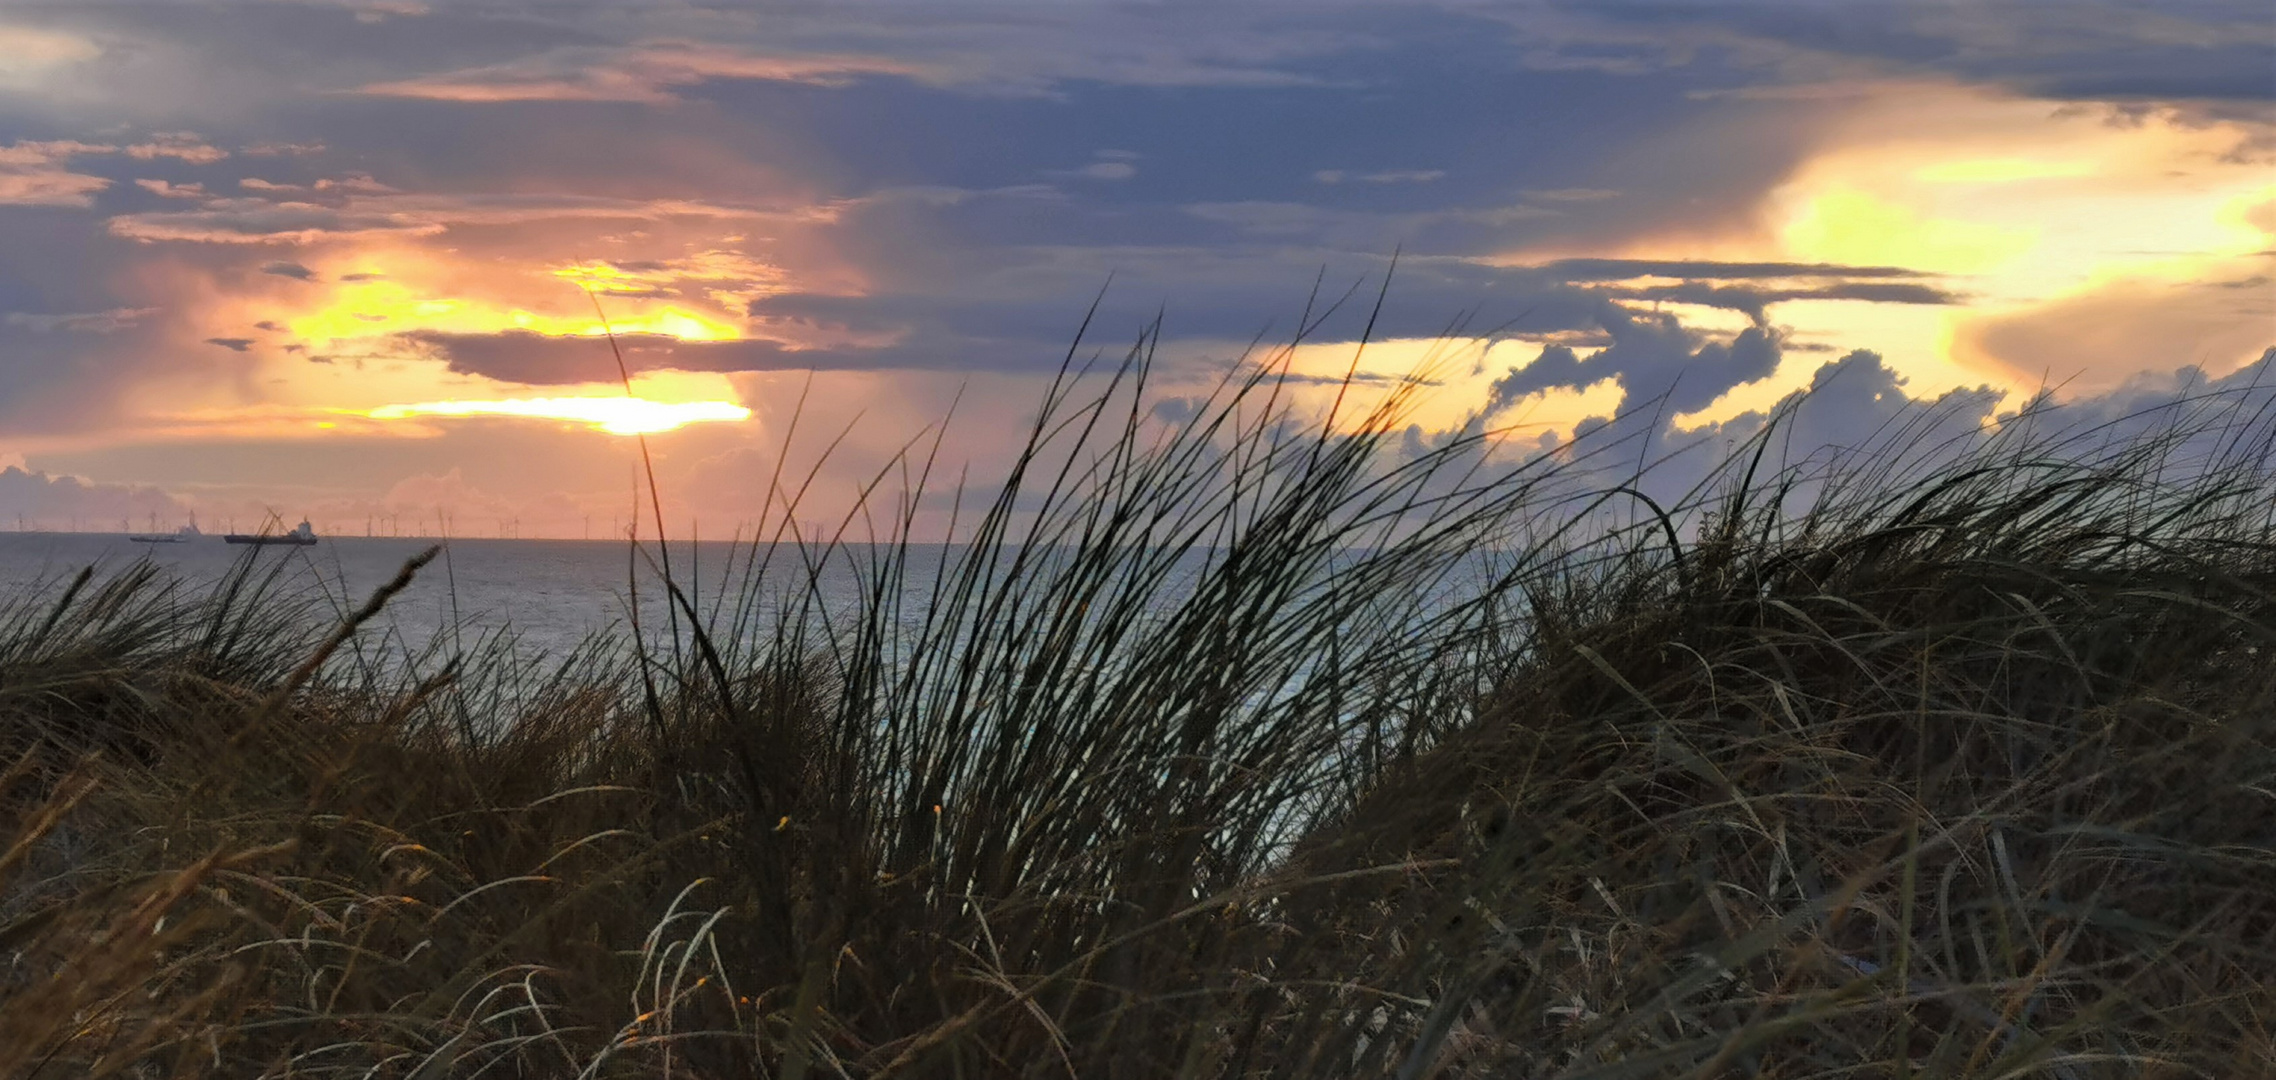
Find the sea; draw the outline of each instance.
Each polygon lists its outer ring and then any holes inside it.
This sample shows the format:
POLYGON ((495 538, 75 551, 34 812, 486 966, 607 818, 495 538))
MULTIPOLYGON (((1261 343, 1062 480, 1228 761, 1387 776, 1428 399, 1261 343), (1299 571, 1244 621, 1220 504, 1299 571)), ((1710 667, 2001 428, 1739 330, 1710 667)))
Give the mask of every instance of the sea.
MULTIPOLYGON (((136 543, 128 535, 79 532, 0 532, 0 596, 20 596, 27 590, 58 594, 82 568, 92 567, 97 581, 147 560, 184 589, 202 588, 222 579, 240 560, 251 559, 257 572, 276 571, 278 587, 316 598, 344 613, 358 607, 418 553, 440 543, 443 551, 389 602, 377 624, 417 649, 444 633, 465 637, 510 628, 522 652, 560 655, 595 634, 622 632, 629 621, 636 582, 644 631, 669 622, 651 543, 639 555, 624 541, 461 538, 326 537, 309 546, 232 546, 213 534, 177 543, 136 543)), ((672 572, 700 611, 730 613, 744 595, 764 605, 807 578, 790 549, 781 548, 760 588, 745 590, 751 545, 708 541, 671 544, 672 572)), ((850 604, 856 600, 856 577, 842 559, 828 567, 819 579, 823 596, 850 604)))
MULTIPOLYGON (((274 573, 278 591, 313 600, 342 615, 356 609, 421 551, 440 544, 441 552, 395 595, 362 635, 415 653, 436 645, 448 652, 497 634, 524 658, 563 657, 598 634, 626 643, 636 594, 643 638, 660 645, 674 614, 661 586, 659 547, 646 541, 637 551, 625 541, 482 538, 323 537, 310 546, 232 545, 211 534, 176 543, 139 543, 123 533, 0 531, 0 599, 59 594, 82 569, 92 567, 97 581, 147 562, 167 581, 193 593, 221 580, 247 559, 260 574, 274 573)), ((764 574, 754 573, 754 547, 729 541, 672 542, 671 573, 716 636, 737 624, 767 634, 783 604, 814 604, 834 621, 862 610, 866 564, 883 551, 861 544, 839 549, 818 568, 809 568, 799 550, 788 544, 759 549, 764 574)), ((916 631, 939 568, 966 553, 961 545, 911 544, 898 585, 902 630, 916 631)), ((1494 576, 1490 558, 1444 581, 1405 618, 1424 616, 1494 576)), ((1190 552, 1179 580, 1156 596, 1155 616, 1168 614, 1207 559, 1190 552)))

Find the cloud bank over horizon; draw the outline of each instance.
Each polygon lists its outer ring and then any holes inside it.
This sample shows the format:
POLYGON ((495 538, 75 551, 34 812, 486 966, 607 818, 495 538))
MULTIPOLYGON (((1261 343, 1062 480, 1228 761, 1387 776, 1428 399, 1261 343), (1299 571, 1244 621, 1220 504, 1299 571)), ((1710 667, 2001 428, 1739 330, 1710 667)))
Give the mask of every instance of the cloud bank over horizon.
POLYGON ((1305 307, 1342 303, 1291 361, 1307 379, 1341 373, 1389 272, 1367 375, 1384 380, 1442 353, 1414 439, 1511 422, 1554 438, 1648 401, 1656 439, 1715 433, 1817 384, 1829 441, 1918 402, 1990 417, 2048 387, 2080 416, 2178 379, 2212 386, 2265 369, 2276 328, 2276 19, 2259 3, 2008 0, 1962 7, 1896 0, 1829 7, 1792 0, 1250 3, 1177 8, 1034 0, 746 8, 495 0, 213 0, 168 4, 92 0, 0 12, 0 351, 0 455, 97 492, 154 490, 171 511, 276 504, 349 518, 450 501, 561 536, 625 498, 628 446, 590 419, 627 390, 672 415, 719 418, 651 436, 689 517, 746 519, 794 413, 805 431, 851 429, 822 485, 838 499, 957 403, 952 449, 980 473, 1002 456, 1095 301, 1088 346, 1112 353, 1160 322, 1159 373, 1166 398, 1207 385, 1254 340, 1285 341, 1305 307))

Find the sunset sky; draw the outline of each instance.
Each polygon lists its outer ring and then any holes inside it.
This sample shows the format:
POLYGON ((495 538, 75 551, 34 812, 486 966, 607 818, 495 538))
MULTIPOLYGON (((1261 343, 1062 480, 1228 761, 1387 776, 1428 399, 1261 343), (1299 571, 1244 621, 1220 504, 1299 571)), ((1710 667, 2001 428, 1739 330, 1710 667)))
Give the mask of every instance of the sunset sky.
POLYGON ((1549 434, 1660 394, 1671 435, 1768 407, 1846 356, 1871 409, 1966 389, 1989 410, 2044 386, 2076 401, 2236 373, 2276 344, 2276 11, 2263 0, 1888 2, 1581 0, 1260 3, 907 0, 713 4, 636 0, 0 0, 0 466, 0 528, 252 522, 267 510, 326 528, 597 536, 629 509, 635 432, 647 432, 675 516, 720 537, 756 517, 792 410, 821 443, 849 430, 818 483, 837 499, 956 403, 951 446, 981 474, 1007 451, 1095 295, 1094 341, 1117 347, 1162 314, 1164 386, 1205 385, 1259 333, 1285 335, 1317 281, 1331 295, 1364 281, 1366 299, 1294 363, 1340 373, 1392 252, 1400 252, 1369 367, 1397 373, 1437 350, 1439 379, 1415 417, 1421 438, 1471 425, 1528 423, 1549 434), (630 401, 600 331, 595 296, 635 369, 630 401))

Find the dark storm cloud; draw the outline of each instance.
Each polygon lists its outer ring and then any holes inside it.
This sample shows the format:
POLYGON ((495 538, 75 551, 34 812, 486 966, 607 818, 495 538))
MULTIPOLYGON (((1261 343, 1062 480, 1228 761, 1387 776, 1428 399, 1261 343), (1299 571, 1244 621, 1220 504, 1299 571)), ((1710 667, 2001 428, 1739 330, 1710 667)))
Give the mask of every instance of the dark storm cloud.
MULTIPOLYGON (((1356 335, 1390 251, 1405 252, 1378 335, 1430 337, 1458 324, 1609 345, 1600 356, 1551 355, 1504 381, 1505 395, 1617 377, 1632 397, 1701 403, 1768 371, 1785 347, 1767 324, 1731 342, 1622 307, 1661 301, 1727 307, 1766 324, 1785 300, 1952 304, 1952 284, 1897 267, 1574 258, 1531 267, 1488 265, 1511 251, 1636 250, 1632 241, 1747 220, 1837 120, 1841 102, 1752 91, 1927 71, 2080 100, 2263 102, 2273 76, 2260 4, 2107 5, 2060 0, 1994 3, 1620 2, 1126 6, 1043 2, 800 6, 756 14, 696 6, 483 1, 50 6, 20 17, 115 44, 30 97, 0 99, 0 227, 40 258, 0 252, 0 308, 55 319, 153 307, 169 298, 109 292, 144 263, 212 273, 332 264, 293 249, 367 241, 464 253, 468 263, 537 272, 666 223, 697 223, 785 269, 748 311, 764 341, 693 342, 626 334, 629 365, 707 371, 825 368, 1032 371, 1055 365, 1091 298, 1112 280, 1091 340, 1120 345, 1165 309, 1168 336, 1237 342, 1293 323, 1316 276, 1330 298, 1364 284, 1324 335, 1356 335)), ((404 340, 465 372, 533 385, 615 379, 614 361, 590 338, 420 332, 404 340)), ((23 416, 27 390, 78 377, 91 398, 145 366, 194 362, 205 326, 170 341, 120 334, 102 354, 46 346, 0 354, 0 414, 23 416)), ((621 287, 625 299, 664 295, 665 285, 621 287)))
POLYGON ((1735 41, 1772 45, 1810 56, 1851 58, 1877 63, 1887 72, 1935 73, 2003 84, 2036 96, 2077 101, 2260 102, 2276 99, 2276 36, 2271 36, 2269 8, 2258 0, 2162 0, 2154 4, 2100 0, 1997 0, 1959 5, 1903 0, 1858 0, 1837 4, 1790 0, 1726 0, 1710 5, 1674 0, 1562 0, 1555 6, 1578 19, 1568 30, 1574 43, 1623 41, 1614 31, 1625 30, 1631 56, 1673 64, 1684 54, 1668 42, 1735 41))
POLYGON ((1844 300, 1915 305, 1949 305, 1962 302, 1962 296, 1933 286, 1902 282, 1849 282, 1801 288, 1761 288, 1705 282, 1687 282, 1678 284, 1601 290, 1606 295, 1637 301, 1687 303, 1741 311, 1759 323, 1767 320, 1770 304, 1798 300, 1844 300))
MULTIPOLYGON (((1287 335, 1308 306, 1318 321, 1314 340, 1350 339, 1372 318, 1385 338, 1571 329, 1595 332, 1613 304, 1530 271, 1499 269, 1456 260, 1411 259, 1398 266, 1381 313, 1371 307, 1390 261, 1314 249, 1278 253, 1125 248, 939 253, 948 262, 969 258, 960 276, 939 278, 922 268, 903 267, 907 280, 883 282, 868 296, 826 296, 787 292, 761 298, 750 309, 756 325, 785 339, 812 342, 799 348, 768 341, 686 341, 655 334, 618 334, 628 366, 635 370, 754 371, 790 369, 1048 372, 1063 360, 1091 305, 1098 304, 1080 351, 1113 353, 1135 342, 1157 318, 1166 337, 1232 343, 1287 335)), ((614 362, 601 339, 514 330, 488 334, 409 331, 399 340, 447 358, 452 369, 530 385, 614 380, 614 362)))
POLYGON ((736 80, 839 86, 867 77, 892 76, 977 93, 1046 95, 1067 79, 1158 87, 1315 85, 1325 81, 1303 63, 1368 44, 1365 35, 1338 25, 1344 4, 1319 3, 1308 20, 1289 20, 1276 4, 1248 13, 1229 6, 1191 7, 1170 21, 1145 11, 1101 5, 1009 3, 960 10, 933 4, 891 3, 851 9, 770 11, 748 15, 727 11, 652 9, 630 35, 622 18, 531 4, 523 12, 614 41, 556 45, 473 66, 428 69, 412 77, 364 85, 365 93, 466 101, 610 101, 664 103, 701 94, 699 83, 736 80))
MULTIPOLYGON (((149 38, 172 46, 94 62, 86 75, 129 90, 181 92, 192 79, 210 103, 244 99, 250 72, 273 72, 290 86, 467 101, 579 100, 654 103, 703 99, 722 82, 840 85, 870 79, 902 79, 964 93, 1056 95, 1079 83, 1150 87, 1298 88, 1380 83, 1380 57, 1403 41, 1428 38, 1441 52, 1474 41, 1533 67, 1633 75, 1733 62, 1760 66, 1766 48, 2002 82, 2057 97, 2266 100, 2273 92, 2266 8, 2254 0, 2163 0, 2155 5, 2098 0, 1996 0, 1959 6, 1915 0, 1727 0, 1574 0, 1365 4, 1329 0, 1181 6, 1172 18, 1153 6, 1028 2, 772 6, 760 12, 694 5, 607 5, 438 0, 383 9, 346 3, 214 3, 40 11, 41 24, 149 38)), ((1419 168, 1323 163, 1314 167, 1362 173, 1419 168)), ((274 146, 297 140, 273 136, 244 142, 274 146)))
MULTIPOLYGON (((1390 260, 1323 248, 1245 249, 1113 247, 944 253, 964 256, 961 275, 934 278, 929 272, 858 298, 787 293, 759 299, 750 312, 765 325, 893 341, 868 351, 892 366, 1035 370, 1055 365, 1094 299, 1101 305, 1089 331, 1090 348, 1114 348, 1131 341, 1158 316, 1168 337, 1232 341, 1289 333, 1304 309, 1341 308, 1314 336, 1327 341, 1358 336, 1390 260)), ((1527 330, 1591 324, 1600 301, 1532 275, 1450 259, 1410 258, 1399 264, 1376 329, 1382 338, 1433 337, 1461 326, 1480 334, 1515 321, 1527 330)))
POLYGON ((1782 353, 1777 333, 1751 326, 1728 342, 1708 340, 1667 315, 1630 313, 1607 304, 1600 312, 1600 324, 1613 343, 1584 359, 1565 345, 1546 345, 1536 360, 1493 382, 1487 411, 1495 411, 1528 395, 1552 389, 1578 389, 1612 377, 1626 391, 1628 404, 1650 401, 1670 415, 1702 409, 1733 387, 1768 376, 1776 369, 1782 353))
POLYGON ((731 205, 688 200, 642 200, 570 194, 479 192, 464 194, 394 194, 335 197, 324 200, 254 196, 210 199, 195 209, 155 211, 114 216, 106 223, 111 234, 132 240, 233 244, 306 244, 366 238, 432 236, 454 227, 509 226, 557 220, 628 221, 676 217, 733 221, 767 222, 827 211, 779 205, 731 205))
MULTIPOLYGON (((176 9, 61 9, 45 17, 151 43, 139 62, 108 54, 82 71, 84 93, 161 94, 204 116, 119 137, 232 197, 113 206, 105 154, 71 159, 72 180, 41 180, 41 197, 98 202, 114 265, 150 245, 207 267, 256 265, 217 249, 252 248, 270 264, 325 265, 288 249, 376 241, 464 245, 468 233, 567 222, 588 237, 675 217, 768 237, 810 228, 800 244, 836 255, 861 287, 799 291, 811 275, 786 260, 784 284, 751 308, 756 334, 808 346, 636 342, 635 365, 745 371, 795 365, 1032 371, 1055 363, 1093 293, 1114 281, 1097 337, 1125 341, 1166 305, 1170 335, 1240 340, 1296 317, 1306 285, 1326 267, 1331 291, 1378 271, 1393 248, 1409 253, 1382 330, 1427 337, 1468 313, 1482 326, 1594 329, 1598 304, 1550 272, 1482 268, 1462 261, 1554 238, 1575 246, 1745 207, 1808 152, 1814 107, 1695 100, 1686 91, 1728 85, 1727 72, 1649 78, 1523 68, 1493 23, 1465 10, 1324 4, 1195 10, 1175 21, 1133 9, 1013 2, 981 14, 929 6, 775 13, 762 24, 731 13, 436 2, 428 12, 357 23, 350 11, 292 5, 212 4, 195 19, 176 9), (1600 150, 1649 147, 1608 177, 1600 150), (842 220, 824 229, 801 206, 843 207, 842 220), (1732 114, 1766 109, 1782 123, 1742 123, 1732 114), (1510 101, 1558 101, 1557 109, 1507 110, 1510 101)), ((426 342, 462 370, 545 384, 591 364, 545 359, 577 346, 491 334, 426 342)), ((663 295, 644 283, 619 294, 663 295)))
MULTIPOLYGON (((1193 225, 1191 207, 1124 206, 1104 224, 1078 203, 1004 193, 910 192, 849 208, 839 227, 868 240, 859 255, 872 276, 862 296, 778 291, 752 302, 749 313, 772 334, 793 335, 801 327, 895 344, 808 354, 834 364, 1018 370, 1056 361, 1082 311, 1106 288, 1094 340, 1124 340, 1161 311, 1168 336, 1239 341, 1294 322, 1315 279, 1330 301, 1359 286, 1346 308, 1363 315, 1395 247, 1406 245, 1376 332, 1383 337, 1430 337, 1456 330, 1483 334, 1605 330, 1631 320, 1611 299, 1690 301, 1743 310, 1761 318, 1767 305, 1796 298, 1940 305, 1956 299, 1930 276, 1902 269, 1813 263, 1751 263, 1574 259, 1533 266, 1500 266, 1472 256, 1496 243, 1489 228, 1405 236, 1390 227, 1360 238, 1295 225, 1260 242, 1249 219, 1193 225), (1134 218, 1141 233, 1180 235, 1188 244, 1117 243, 1134 218), (1005 243, 1028 232, 1091 239, 1091 244, 1005 243), (1656 296, 1626 282, 1647 277, 1680 279, 1656 296)), ((1358 333, 1360 318, 1323 329, 1324 336, 1358 333)), ((1686 355, 1703 341, 1687 339, 1686 355)))
MULTIPOLYGON (((527 385, 547 385, 615 381, 621 376, 607 340, 588 336, 554 336, 519 330, 488 334, 411 331, 397 336, 408 345, 429 350, 446 360, 451 371, 527 385)), ((615 336, 628 370, 635 372, 663 369, 723 372, 842 366, 825 353, 808 357, 768 341, 686 341, 666 335, 623 332, 615 336)))
POLYGON ((248 351, 255 342, 249 338, 221 337, 204 338, 205 343, 241 353, 248 351))
POLYGON ((262 264, 259 268, 262 273, 305 281, 312 281, 317 277, 316 272, 304 265, 293 261, 279 260, 262 264))
MULTIPOLYGON (((628 368, 730 372, 796 369, 1045 372, 1059 364, 1088 305, 1101 302, 1079 355, 1116 354, 1159 316, 1167 337, 1225 342, 1215 361, 1231 359, 1241 343, 1261 335, 1268 346, 1290 333, 1304 309, 1341 308, 1314 332, 1314 340, 1349 340, 1372 318, 1383 338, 1519 334, 1601 344, 1586 359, 1570 345, 1550 345, 1536 361, 1499 379, 1483 411, 1491 414, 1532 393, 1614 380, 1633 402, 1653 401, 1666 416, 1700 409, 1734 387, 1769 376, 1785 350, 1777 331, 1757 326, 1727 340, 1688 328, 1674 316, 1631 311, 1593 282, 1565 282, 1543 268, 1499 268, 1458 260, 1414 258, 1399 266, 1381 312, 1372 307, 1388 260, 1340 260, 1331 274, 1320 275, 1320 250, 1272 254, 1123 249, 1031 252, 974 267, 951 285, 922 276, 923 290, 841 298, 784 293, 754 302, 751 313, 774 332, 810 331, 823 344, 797 349, 768 341, 704 342, 641 334, 619 335, 628 368), (1321 292, 1307 300, 1305 285, 1317 275, 1321 292)), ((528 385, 614 381, 618 371, 604 341, 510 330, 495 334, 406 333, 405 343, 446 359, 452 370, 528 385)), ((1873 287, 1919 290, 1905 298, 1932 303, 1941 295, 1916 283, 1842 283, 1798 292, 1826 298, 1873 287)), ((1831 279, 1847 268, 1813 265, 1811 273, 1831 279)))
MULTIPOLYGON (((1728 83, 1727 74, 1642 80, 1516 69, 1508 40, 1473 12, 1347 4, 1195 8, 1172 20, 1137 9, 1018 2, 977 9, 916 5, 771 13, 764 21, 677 9, 643 9, 638 16, 567 5, 434 3, 428 15, 359 25, 340 12, 220 3, 199 21, 168 11, 106 11, 110 23, 140 25, 177 53, 198 55, 183 77, 261 72, 296 95, 294 106, 199 125, 216 139, 246 146, 322 139, 330 157, 413 163, 428 189, 462 176, 468 188, 524 172, 647 180, 657 187, 725 180, 672 176, 672 161, 641 149, 642 132, 681 130, 715 152, 786 164, 812 161, 814 177, 855 196, 909 184, 983 189, 1089 169, 1084 197, 1104 207, 1213 206, 1281 235, 1306 227, 1275 206, 1292 206, 1350 237, 1494 227, 1475 243, 1524 234, 1495 224, 1542 213, 1517 193, 1601 190, 1593 159, 1543 148, 1632 144, 1729 105, 1685 102, 1684 90, 1728 83), (838 86, 738 74, 725 58, 662 90, 701 109, 590 102, 444 101, 346 95, 300 97, 307 90, 439 80, 526 61, 549 70, 571 49, 581 78, 599 78, 617 53, 642 54, 679 54, 878 58, 879 73, 838 86), (1489 101, 1559 101, 1558 109, 1509 114, 1489 101), (1357 179, 1328 194, 1311 177, 1324 169, 1357 179), (1077 163, 1103 146, 1145 156, 1077 163), (1446 147, 1461 146, 1462 168, 1445 170, 1446 147), (705 48, 663 47, 677 34, 705 48), (1376 225, 1350 215, 1393 214, 1376 225), (891 74, 896 63, 932 74, 891 74), (237 54, 260 44, 268 58, 237 54)), ((1808 125, 1795 121, 1777 138, 1740 133, 1728 156, 1672 149, 1685 164, 1684 201, 1729 191, 1734 207, 1784 170, 1805 145, 1808 125)), ((127 220, 121 234, 322 236, 358 232, 355 226, 280 227, 259 221, 127 220)), ((1639 183, 1617 218, 1634 226, 1702 211, 1639 183)), ((1599 211, 1584 200, 1562 202, 1571 228, 1586 229, 1599 211)), ((167 96, 195 109, 229 96, 172 90, 167 96)), ((274 158, 221 163, 239 172, 279 167, 274 158)), ((134 86, 125 70, 101 85, 134 86)))
MULTIPOLYGON (((897 345, 867 351, 873 364, 1019 369, 1056 360, 1077 318, 1103 286, 1107 288, 1093 338, 1121 340, 1161 311, 1168 336, 1243 341, 1272 327, 1285 331, 1304 307, 1306 287, 1318 280, 1323 303, 1342 297, 1350 319, 1324 327, 1320 336, 1356 335, 1395 244, 1341 246, 1334 237, 1300 236, 1270 247, 1206 231, 1190 246, 940 246, 878 253, 882 273, 866 296, 827 296, 784 291, 753 302, 750 313, 765 324, 828 326, 858 335, 897 337, 897 345)), ((1689 356, 1706 341, 1664 317, 1643 323, 1613 300, 1702 302, 1747 312, 1761 322, 1768 304, 1797 299, 1944 305, 1957 298, 1922 274, 1894 268, 1825 264, 1564 260, 1540 266, 1500 266, 1458 254, 1417 253, 1414 243, 1400 261, 1376 329, 1380 338, 1433 337, 1447 333, 1544 335, 1564 331, 1628 335, 1630 356, 1654 332, 1689 356), (1681 283, 1656 287, 1619 284, 1640 277, 1677 277, 1681 283)), ((848 225, 869 236, 985 236, 986 199, 936 206, 869 207, 849 214, 848 225)))

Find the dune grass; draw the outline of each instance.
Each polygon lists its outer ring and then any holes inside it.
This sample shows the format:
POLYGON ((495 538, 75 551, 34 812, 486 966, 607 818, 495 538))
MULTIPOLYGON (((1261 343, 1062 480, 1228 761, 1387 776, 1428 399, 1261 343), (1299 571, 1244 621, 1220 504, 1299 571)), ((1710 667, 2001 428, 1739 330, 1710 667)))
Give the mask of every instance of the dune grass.
MULTIPOLYGON (((620 635, 534 671, 503 647, 403 657, 364 640, 372 603, 343 617, 280 591, 251 563, 210 592, 175 589, 145 568, 20 596, 0 626, 0 1076, 1318 1077, 2222 1077, 2260 1074, 2276 1050, 2276 524, 2267 417, 2203 410, 2154 434, 2114 440, 2040 434, 2023 421, 1962 447, 1920 448, 1899 431, 1853 461, 1774 463, 1775 427, 1677 500, 1593 480, 1612 453, 1573 445, 1520 462, 1483 434, 1418 451, 1401 440, 1408 385, 1334 424, 1302 424, 1270 362, 1247 367, 1167 435, 1145 414, 1145 341, 1123 364, 1055 384, 1010 480, 961 514, 956 547, 900 544, 932 465, 919 446, 903 462, 910 492, 864 502, 875 545, 781 533, 747 548, 741 602, 705 609, 678 592, 668 646, 620 635), (860 603, 829 603, 818 582, 833 561, 858 571, 860 603)), ((772 477, 789 530, 799 478, 772 477)))

